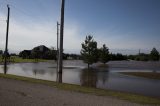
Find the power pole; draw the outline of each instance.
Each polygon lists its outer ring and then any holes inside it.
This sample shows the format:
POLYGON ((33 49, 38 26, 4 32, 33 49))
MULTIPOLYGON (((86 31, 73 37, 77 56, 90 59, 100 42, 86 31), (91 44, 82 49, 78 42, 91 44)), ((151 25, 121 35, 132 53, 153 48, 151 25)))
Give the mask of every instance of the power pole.
POLYGON ((64 26, 64 10, 65 4, 65 0, 62 0, 61 7, 61 18, 60 31, 60 43, 59 54, 59 58, 58 71, 60 73, 62 73, 62 68, 63 64, 62 59, 63 61, 63 40, 64 26))
POLYGON ((139 56, 141 52, 141 49, 139 49, 139 56))
POLYGON ((9 24, 10 12, 10 8, 8 4, 7 6, 8 10, 7 23, 6 37, 6 42, 4 56, 5 54, 4 67, 4 74, 6 74, 7 70, 7 61, 8 47, 8 38, 9 28, 9 24))
POLYGON ((57 73, 58 71, 58 64, 59 58, 58 60, 59 52, 59 25, 60 25, 58 21, 57 22, 57 73))

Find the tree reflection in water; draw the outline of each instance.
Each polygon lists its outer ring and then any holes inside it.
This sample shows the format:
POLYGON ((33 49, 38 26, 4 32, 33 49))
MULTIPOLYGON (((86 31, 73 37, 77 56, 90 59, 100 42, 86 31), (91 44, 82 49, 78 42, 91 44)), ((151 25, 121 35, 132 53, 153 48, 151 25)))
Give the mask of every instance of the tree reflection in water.
POLYGON ((82 86, 93 87, 95 87, 96 89, 97 79, 97 71, 94 69, 83 69, 80 75, 80 82, 82 86))
POLYGON ((57 81, 58 83, 62 83, 62 73, 57 73, 57 81))
POLYGON ((84 69, 81 71, 80 78, 80 82, 82 86, 92 87, 96 88, 97 87, 97 83, 99 82, 103 82, 102 83, 104 86, 105 84, 108 79, 109 75, 108 68, 93 68, 89 69, 84 69))
POLYGON ((100 68, 98 72, 98 79, 101 83, 102 81, 102 83, 104 86, 107 80, 108 82, 109 76, 109 69, 107 68, 100 68))
POLYGON ((9 68, 8 66, 4 67, 5 66, 1 67, 5 75, 6 73, 7 75, 7 72, 9 68))
POLYGON ((47 72, 46 71, 42 69, 41 70, 39 69, 33 69, 32 71, 35 76, 38 74, 43 75, 47 72))

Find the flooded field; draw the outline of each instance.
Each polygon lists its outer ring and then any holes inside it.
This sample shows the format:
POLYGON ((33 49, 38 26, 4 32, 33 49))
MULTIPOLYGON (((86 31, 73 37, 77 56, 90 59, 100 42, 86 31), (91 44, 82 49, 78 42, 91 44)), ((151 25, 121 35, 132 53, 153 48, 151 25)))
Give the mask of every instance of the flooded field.
MULTIPOLYGON (((159 93, 160 87, 160 80, 149 79, 145 78, 124 75, 117 72, 150 72, 159 73, 160 71, 160 62, 147 62, 127 61, 118 61, 110 62, 108 63, 108 67, 96 67, 97 64, 93 64, 93 69, 89 70, 85 68, 88 66, 81 61, 69 60, 71 61, 64 61, 64 66, 62 75, 60 76, 57 75, 56 64, 55 62, 50 62, 30 63, 25 63, 9 64, 7 68, 7 73, 16 75, 29 77, 54 81, 58 80, 57 79, 57 78, 64 83, 77 84, 83 86, 93 87, 96 88, 109 89, 119 91, 129 92, 139 94, 151 96, 156 97, 160 97, 160 91, 159 93)), ((3 65, 0 65, 0 73, 3 73, 4 71, 3 65)))

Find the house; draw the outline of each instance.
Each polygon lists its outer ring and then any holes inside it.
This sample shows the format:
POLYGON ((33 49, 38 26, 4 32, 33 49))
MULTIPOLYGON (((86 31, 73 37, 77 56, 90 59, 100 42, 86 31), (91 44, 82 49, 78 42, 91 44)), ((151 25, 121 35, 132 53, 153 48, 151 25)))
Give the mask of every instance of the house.
POLYGON ((20 52, 19 55, 21 57, 25 59, 28 58, 30 58, 31 54, 31 50, 24 50, 20 52))
POLYGON ((31 50, 24 50, 21 52, 19 54, 20 57, 25 58, 40 59, 56 59, 56 53, 57 55, 56 51, 57 52, 56 50, 52 50, 47 47, 43 45, 42 45, 35 47, 31 50))
POLYGON ((50 49, 43 45, 39 45, 41 46, 34 47, 31 52, 35 52, 36 51, 44 53, 50 50, 50 49))

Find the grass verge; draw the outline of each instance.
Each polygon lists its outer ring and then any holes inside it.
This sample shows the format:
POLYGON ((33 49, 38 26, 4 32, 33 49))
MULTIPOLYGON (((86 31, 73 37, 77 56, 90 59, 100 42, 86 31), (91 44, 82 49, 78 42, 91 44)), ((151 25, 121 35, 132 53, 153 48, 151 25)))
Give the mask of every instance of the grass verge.
MULTIPOLYGON (((41 62, 47 62, 49 60, 41 59, 24 59, 20 57, 14 56, 10 58, 11 63, 28 63, 41 62)), ((0 62, 3 63, 2 61, 2 57, 0 57, 0 62)))
POLYGON ((48 60, 40 59, 36 59, 38 60, 32 59, 23 59, 19 57, 15 57, 17 58, 14 58, 14 62, 18 63, 25 62, 46 62, 48 60))
POLYGON ((154 79, 159 79, 160 81, 160 73, 148 72, 119 72, 122 74, 135 76, 147 78, 154 79))
POLYGON ((160 105, 160 100, 159 98, 155 98, 139 95, 127 93, 120 92, 108 90, 99 89, 95 88, 83 87, 78 85, 68 84, 62 83, 62 84, 54 82, 55 81, 49 81, 36 79, 24 77, 13 75, 8 75, 10 74, 4 75, 5 74, 0 74, 0 78, 6 78, 11 79, 24 81, 34 83, 38 83, 50 86, 64 90, 74 91, 84 93, 96 95, 101 96, 108 96, 115 97, 119 99, 127 100, 131 102, 143 104, 149 104, 156 105, 160 105))

